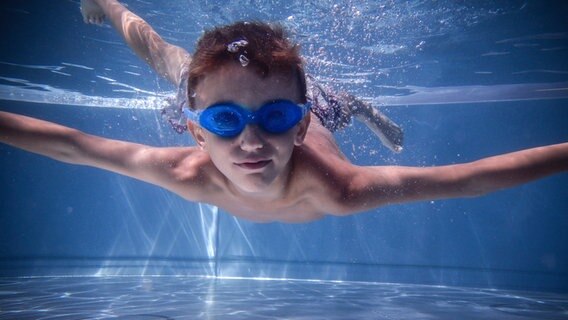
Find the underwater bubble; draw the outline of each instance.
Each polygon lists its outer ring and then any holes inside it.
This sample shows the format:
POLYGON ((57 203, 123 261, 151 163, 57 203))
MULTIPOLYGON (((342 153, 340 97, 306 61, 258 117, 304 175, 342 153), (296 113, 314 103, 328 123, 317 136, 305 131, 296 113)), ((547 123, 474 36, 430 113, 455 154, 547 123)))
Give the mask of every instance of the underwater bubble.
POLYGON ((240 55, 239 57, 239 61, 243 67, 246 67, 249 63, 250 62, 248 58, 244 55, 240 55))
POLYGON ((247 45, 248 45, 248 41, 247 41, 243 39, 242 40, 238 40, 231 43, 227 45, 227 50, 232 53, 235 53, 239 51, 239 50, 247 45))

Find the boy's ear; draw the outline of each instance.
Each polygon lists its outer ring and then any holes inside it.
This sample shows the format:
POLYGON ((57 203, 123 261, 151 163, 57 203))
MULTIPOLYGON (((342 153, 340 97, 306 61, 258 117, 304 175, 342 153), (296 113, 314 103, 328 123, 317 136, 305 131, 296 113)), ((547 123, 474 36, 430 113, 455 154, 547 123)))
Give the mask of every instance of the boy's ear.
POLYGON ((307 133, 310 124, 311 118, 311 113, 308 113, 301 121, 298 125, 299 129, 295 137, 295 142, 293 143, 297 146, 298 146, 302 145, 307 133))
POLYGON ((193 137, 196 142, 199 146, 199 147, 203 149, 205 145, 205 139, 202 128, 194 123, 194 122, 188 120, 187 123, 188 130, 193 137))

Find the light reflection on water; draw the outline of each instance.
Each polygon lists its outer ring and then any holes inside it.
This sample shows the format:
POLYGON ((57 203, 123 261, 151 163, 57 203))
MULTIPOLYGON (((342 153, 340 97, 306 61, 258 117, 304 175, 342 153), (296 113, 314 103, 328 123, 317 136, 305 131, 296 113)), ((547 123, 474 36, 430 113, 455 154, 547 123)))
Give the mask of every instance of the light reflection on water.
POLYGON ((0 280, 0 319, 246 319, 457 319, 562 319, 568 318, 568 296, 550 293, 522 292, 437 286, 426 286, 360 282, 279 280, 227 279, 195 277, 32 277, 28 278, 7 278, 0 280))

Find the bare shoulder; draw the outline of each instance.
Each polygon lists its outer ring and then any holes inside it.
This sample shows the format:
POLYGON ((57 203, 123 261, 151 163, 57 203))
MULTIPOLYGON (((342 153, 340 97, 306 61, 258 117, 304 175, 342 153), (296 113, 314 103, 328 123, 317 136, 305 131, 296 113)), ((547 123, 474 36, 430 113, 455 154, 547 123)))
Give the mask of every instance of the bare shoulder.
POLYGON ((163 187, 177 194, 190 201, 202 201, 214 191, 214 186, 219 184, 215 182, 220 174, 212 162, 207 152, 195 147, 170 147, 168 148, 149 148, 145 150, 141 150, 135 160, 142 165, 139 169, 145 174, 146 181, 163 187))
POLYGON ((86 142, 82 143, 88 151, 88 156, 84 156, 80 164, 96 167, 118 173, 165 188, 191 201, 202 201, 205 194, 210 191, 211 179, 217 171, 211 162, 209 155, 198 147, 155 147, 123 141, 106 139, 92 136, 85 136, 86 142))
POLYGON ((293 156, 294 166, 295 187, 298 191, 298 193, 304 195, 312 205, 327 214, 339 214, 344 211, 342 201, 348 191, 351 180, 356 170, 357 166, 353 165, 342 153, 335 141, 333 135, 326 129, 320 125, 311 123, 309 130, 303 145, 299 147, 293 156))

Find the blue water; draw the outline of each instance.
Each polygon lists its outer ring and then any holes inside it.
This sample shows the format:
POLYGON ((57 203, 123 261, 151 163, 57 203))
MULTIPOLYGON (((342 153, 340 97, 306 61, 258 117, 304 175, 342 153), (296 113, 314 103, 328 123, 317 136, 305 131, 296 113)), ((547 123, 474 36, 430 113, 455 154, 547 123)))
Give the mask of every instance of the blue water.
MULTIPOLYGON (((344 218, 330 217, 307 224, 259 224, 237 219, 211 206, 190 203, 157 187, 96 169, 62 164, 0 144, 0 319, 110 318, 231 318, 356 319, 464 318, 475 319, 568 319, 566 296, 568 289, 568 177, 564 174, 478 198, 428 202, 391 206, 344 218)), ((150 22, 167 40, 190 49, 204 28, 245 18, 283 21, 303 47, 309 70, 333 88, 347 90, 377 104, 406 131, 405 152, 392 155, 368 130, 358 123, 335 135, 345 155, 357 164, 368 165, 394 164, 427 166, 469 161, 500 153, 567 140, 568 27, 564 21, 568 11, 565 2, 505 1, 467 4, 394 1, 340 2, 284 1, 235 1, 221 6, 209 1, 127 1, 130 8, 150 22)), ((139 61, 110 27, 84 26, 76 2, 6 1, 0 5, 0 109, 46 119, 98 135, 160 146, 193 144, 188 135, 177 136, 160 118, 157 108, 175 90, 139 61)))

